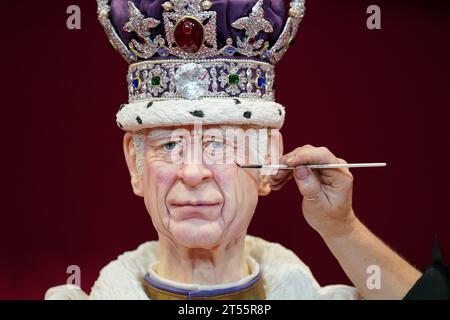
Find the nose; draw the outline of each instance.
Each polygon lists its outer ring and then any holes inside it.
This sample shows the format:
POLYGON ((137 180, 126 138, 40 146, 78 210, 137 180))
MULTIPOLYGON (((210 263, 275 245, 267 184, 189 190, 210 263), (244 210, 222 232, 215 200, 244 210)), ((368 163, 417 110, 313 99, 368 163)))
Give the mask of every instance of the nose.
POLYGON ((210 180, 212 176, 212 172, 207 167, 202 164, 194 163, 184 163, 180 169, 178 173, 178 177, 187 185, 191 187, 195 187, 202 183, 210 180))

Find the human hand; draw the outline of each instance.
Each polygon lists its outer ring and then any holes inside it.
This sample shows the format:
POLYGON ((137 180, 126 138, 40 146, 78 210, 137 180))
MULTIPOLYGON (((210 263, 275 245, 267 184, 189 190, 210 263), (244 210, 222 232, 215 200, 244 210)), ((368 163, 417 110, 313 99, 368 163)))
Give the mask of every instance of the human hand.
POLYGON ((352 208, 352 198, 353 176, 347 168, 331 169, 310 169, 304 166, 310 164, 320 164, 347 163, 343 160, 336 157, 325 147, 314 147, 310 145, 305 145, 294 150, 282 156, 279 161, 280 164, 285 164, 291 167, 296 167, 296 170, 279 170, 276 175, 270 176, 270 182, 272 190, 280 190, 290 178, 294 177, 300 192, 303 196, 302 209, 305 218, 309 225, 323 236, 344 234, 352 230, 356 218, 352 208))

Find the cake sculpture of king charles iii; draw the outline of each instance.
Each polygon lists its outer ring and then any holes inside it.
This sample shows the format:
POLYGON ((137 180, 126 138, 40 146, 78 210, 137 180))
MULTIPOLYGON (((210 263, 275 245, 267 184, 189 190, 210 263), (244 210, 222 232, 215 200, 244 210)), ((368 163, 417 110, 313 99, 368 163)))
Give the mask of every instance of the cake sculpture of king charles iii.
MULTIPOLYGON (((201 144, 203 157, 215 158, 218 151, 228 148, 227 142, 208 138, 207 130, 230 128, 252 128, 276 130, 266 136, 266 142, 272 139, 278 150, 282 150, 282 143, 276 133, 283 125, 286 110, 274 98, 274 66, 283 57, 294 38, 305 11, 304 0, 235 0, 97 0, 99 19, 112 45, 129 64, 127 79, 129 102, 121 105, 116 118, 118 127, 124 130, 124 151, 134 193, 142 198, 158 235, 158 240, 146 242, 134 250, 126 252, 104 267, 89 294, 72 285, 53 287, 46 292, 46 299, 352 299, 360 297, 359 288, 342 285, 320 286, 307 266, 291 251, 280 245, 246 234, 259 197, 279 188, 282 182, 268 183, 268 176, 257 170, 241 168, 235 164, 195 163, 175 163, 169 156, 170 152, 184 153, 192 145, 201 144), (191 139, 189 143, 171 139, 173 132, 182 127, 191 139), (200 135, 193 126, 199 123, 204 127, 200 135)), ((351 183, 344 183, 346 192, 328 188, 326 192, 340 192, 345 195, 327 195, 320 188, 316 192, 301 183, 315 178, 313 173, 296 171, 295 177, 303 197, 303 214, 316 210, 347 210, 335 221, 357 221, 351 208, 351 183), (326 196, 330 199, 345 199, 330 209, 322 204, 326 196)), ((327 150, 309 146, 297 150, 297 156, 280 159, 293 166, 305 155, 316 162, 339 161, 327 150)), ((316 220, 324 219, 318 211, 306 219, 322 235, 337 234, 330 231, 331 224, 316 220)), ((327 241, 335 256, 355 262, 355 258, 338 252, 343 246, 334 247, 327 241)), ((347 181, 351 175, 347 169, 333 172, 339 181, 347 181)), ((262 163, 268 154, 257 154, 250 163, 262 163)), ((390 252, 381 256, 397 261, 397 267, 404 263, 390 252)), ((388 248, 375 241, 371 248, 382 248, 377 252, 388 252, 388 248)), ((300 201, 293 201, 293 209, 300 211, 300 201)), ((400 270, 411 271, 406 264, 400 270)))

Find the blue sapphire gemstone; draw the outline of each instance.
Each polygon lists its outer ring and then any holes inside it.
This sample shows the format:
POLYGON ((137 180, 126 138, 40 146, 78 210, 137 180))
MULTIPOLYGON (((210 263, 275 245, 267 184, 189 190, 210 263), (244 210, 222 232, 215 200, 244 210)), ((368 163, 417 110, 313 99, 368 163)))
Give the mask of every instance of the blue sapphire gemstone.
POLYGON ((263 58, 267 60, 269 59, 269 52, 270 51, 266 50, 262 53, 263 58))
POLYGON ((224 54, 229 55, 227 56, 231 56, 235 54, 236 50, 235 48, 231 46, 228 46, 224 48, 224 54))
POLYGON ((138 89, 140 85, 140 80, 136 78, 137 79, 133 79, 132 81, 132 85, 134 89, 138 89))
POLYGON ((257 87, 260 88, 264 88, 266 84, 266 79, 263 77, 258 77, 257 80, 257 87))
POLYGON ((169 53, 167 48, 162 47, 158 49, 158 54, 163 57, 169 56, 168 55, 169 53))

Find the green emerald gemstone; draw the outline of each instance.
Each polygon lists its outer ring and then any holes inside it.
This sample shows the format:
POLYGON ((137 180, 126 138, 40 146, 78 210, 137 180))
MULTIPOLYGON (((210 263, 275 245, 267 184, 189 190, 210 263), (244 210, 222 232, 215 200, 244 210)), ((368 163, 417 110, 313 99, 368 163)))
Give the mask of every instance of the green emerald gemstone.
POLYGON ((151 78, 151 82, 152 86, 156 86, 160 85, 160 76, 154 76, 151 78))
POLYGON ((239 75, 235 74, 230 74, 228 78, 229 82, 229 84, 238 84, 239 82, 239 75))

